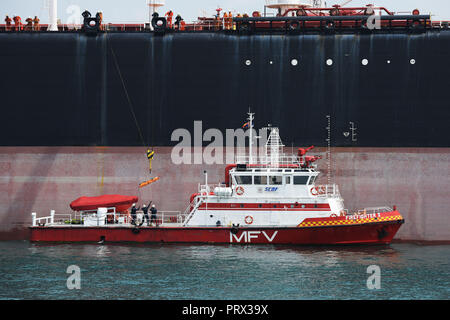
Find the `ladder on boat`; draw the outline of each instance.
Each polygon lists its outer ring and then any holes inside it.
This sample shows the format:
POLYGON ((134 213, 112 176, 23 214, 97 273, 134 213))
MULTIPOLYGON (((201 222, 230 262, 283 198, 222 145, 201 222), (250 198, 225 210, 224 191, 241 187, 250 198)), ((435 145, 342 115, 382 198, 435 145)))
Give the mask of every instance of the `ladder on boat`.
POLYGON ((200 206, 202 204, 203 204, 206 197, 206 195, 202 195, 194 198, 193 200, 186 209, 184 213, 184 215, 188 215, 187 216, 183 224, 183 226, 186 226, 189 221, 200 206), (198 201, 197 202, 191 210, 190 209, 192 206, 196 201, 198 201))

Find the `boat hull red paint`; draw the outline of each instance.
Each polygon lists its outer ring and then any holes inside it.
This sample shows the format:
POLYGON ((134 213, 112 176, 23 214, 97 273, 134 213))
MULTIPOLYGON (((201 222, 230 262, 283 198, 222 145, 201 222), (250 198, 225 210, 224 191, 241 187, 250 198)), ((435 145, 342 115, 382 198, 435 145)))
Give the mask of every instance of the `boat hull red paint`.
POLYGON ((31 227, 30 241, 35 242, 97 242, 101 240, 108 242, 136 242, 140 243, 149 242, 186 243, 208 243, 212 244, 229 243, 252 244, 288 244, 311 245, 348 244, 389 244, 402 224, 403 220, 363 224, 357 225, 309 227, 240 227, 234 235, 230 227, 140 227, 138 232, 131 227, 92 227, 74 226, 52 227, 31 227))

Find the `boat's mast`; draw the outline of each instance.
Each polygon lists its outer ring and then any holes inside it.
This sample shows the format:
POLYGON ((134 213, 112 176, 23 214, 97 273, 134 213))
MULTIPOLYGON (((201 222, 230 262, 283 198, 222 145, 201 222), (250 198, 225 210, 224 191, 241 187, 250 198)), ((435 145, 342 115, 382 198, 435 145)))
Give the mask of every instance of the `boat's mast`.
POLYGON ((250 129, 249 136, 249 164, 252 164, 253 161, 252 156, 253 134, 252 136, 253 130, 253 125, 254 113, 251 113, 249 109, 248 115, 249 115, 248 121, 249 119, 249 131, 250 129))
POLYGON ((326 138, 327 145, 327 149, 326 153, 327 157, 327 184, 330 185, 331 183, 331 116, 329 115, 326 116, 327 120, 327 128, 326 126, 327 134, 327 140, 326 138))

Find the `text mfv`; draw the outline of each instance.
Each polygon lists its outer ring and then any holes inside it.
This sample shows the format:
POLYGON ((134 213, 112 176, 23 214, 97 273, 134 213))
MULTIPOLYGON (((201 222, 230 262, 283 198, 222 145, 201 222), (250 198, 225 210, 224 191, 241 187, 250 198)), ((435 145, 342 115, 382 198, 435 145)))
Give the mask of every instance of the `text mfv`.
POLYGON ((254 239, 260 239, 261 236, 269 242, 272 242, 275 238, 278 232, 279 231, 274 231, 270 236, 264 231, 242 231, 240 235, 234 234, 230 232, 230 243, 237 242, 235 243, 240 243, 242 242, 247 243, 251 243, 253 238, 254 239))

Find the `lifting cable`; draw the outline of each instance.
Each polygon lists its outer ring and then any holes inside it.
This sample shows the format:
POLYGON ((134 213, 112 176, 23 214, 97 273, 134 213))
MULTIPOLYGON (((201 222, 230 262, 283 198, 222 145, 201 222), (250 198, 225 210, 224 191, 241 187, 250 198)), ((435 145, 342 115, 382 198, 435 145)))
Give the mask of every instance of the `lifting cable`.
MULTIPOLYGON (((146 145, 143 137, 142 132, 136 117, 132 104, 131 100, 129 96, 128 91, 127 89, 119 67, 117 59, 113 49, 111 45, 110 48, 116 68, 118 72, 128 103, 129 108, 135 122, 141 141, 144 147, 146 145)), ((107 38, 108 40, 108 36, 106 34, 107 38)))
MULTIPOLYGON (((134 111, 133 106, 126 87, 125 82, 121 73, 117 58, 111 44, 109 46, 113 57, 114 63, 120 78, 122 86, 124 90, 127 100, 130 111, 132 115, 140 137, 142 143, 145 148, 146 145, 144 138, 136 116, 134 111)), ((152 145, 151 151, 148 146, 146 153, 147 153, 147 157, 149 161, 149 171, 151 174, 152 168, 152 161, 154 157, 154 148, 152 145)), ((108 43, 109 41, 107 32, 105 31, 106 38, 108 43)), ((153 141, 153 135, 154 129, 152 124, 152 143, 153 141)), ((153 125, 153 107, 152 112, 151 119, 153 125)))

